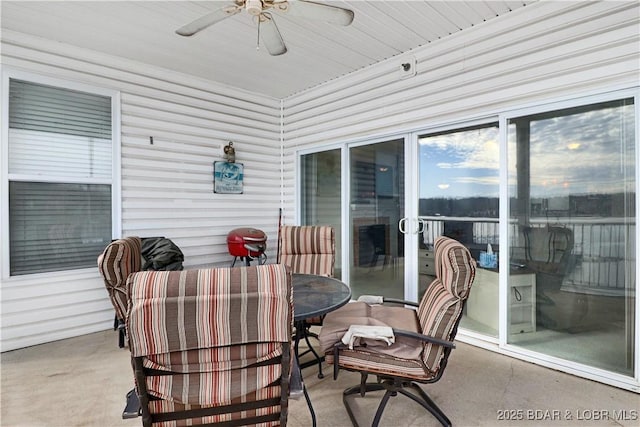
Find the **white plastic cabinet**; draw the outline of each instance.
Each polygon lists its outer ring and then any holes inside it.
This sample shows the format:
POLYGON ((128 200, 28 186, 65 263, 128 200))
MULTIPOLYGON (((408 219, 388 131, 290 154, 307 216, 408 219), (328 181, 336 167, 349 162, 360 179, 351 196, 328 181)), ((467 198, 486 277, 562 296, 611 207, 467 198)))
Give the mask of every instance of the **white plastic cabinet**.
MULTIPOLYGON (((535 289, 536 285, 535 273, 524 271, 511 272, 508 280, 509 292, 509 317, 510 333, 515 334, 535 331, 536 325, 535 289)), ((467 304, 467 316, 474 320, 496 331, 498 330, 498 296, 499 276, 497 271, 477 267, 476 275, 467 304)))

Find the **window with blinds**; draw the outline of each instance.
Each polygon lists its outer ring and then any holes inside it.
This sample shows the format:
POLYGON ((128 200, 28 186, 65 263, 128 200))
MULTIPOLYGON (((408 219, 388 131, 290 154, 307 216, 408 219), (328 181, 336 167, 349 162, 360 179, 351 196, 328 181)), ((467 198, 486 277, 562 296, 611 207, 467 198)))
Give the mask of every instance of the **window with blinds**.
POLYGON ((13 79, 9 80, 9 142, 8 146, 10 271, 11 276, 95 266, 97 256, 111 239, 112 231, 112 161, 113 151, 111 97, 13 79))

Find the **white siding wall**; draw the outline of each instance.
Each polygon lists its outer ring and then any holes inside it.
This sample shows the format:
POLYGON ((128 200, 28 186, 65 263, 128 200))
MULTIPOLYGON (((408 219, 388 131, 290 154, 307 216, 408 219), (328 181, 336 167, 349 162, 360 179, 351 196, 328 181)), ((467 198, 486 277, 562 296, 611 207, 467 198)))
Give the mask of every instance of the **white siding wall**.
POLYGON ((639 77, 639 4, 635 2, 538 2, 411 52, 417 60, 417 76, 401 80, 400 68, 405 55, 365 69, 288 98, 284 102, 284 166, 285 210, 290 218, 295 218, 295 190, 297 176, 294 161, 297 150, 395 132, 419 129, 497 113, 506 109, 571 96, 579 96, 598 91, 637 85, 639 77))
MULTIPOLYGON (((280 101, 229 88, 195 78, 9 31, 2 31, 2 65, 59 78, 121 91, 122 193, 122 236, 165 236, 172 239, 185 253, 185 267, 228 265, 231 259, 227 252, 226 235, 233 227, 252 226, 267 232, 270 258, 275 256, 280 190, 280 101), (238 162, 245 163, 244 195, 213 194, 212 162, 222 159, 224 145, 233 140, 238 162)), ((3 351, 106 329, 112 326, 113 310, 96 268, 73 273, 56 273, 10 278, 1 282, 1 347, 3 351)))

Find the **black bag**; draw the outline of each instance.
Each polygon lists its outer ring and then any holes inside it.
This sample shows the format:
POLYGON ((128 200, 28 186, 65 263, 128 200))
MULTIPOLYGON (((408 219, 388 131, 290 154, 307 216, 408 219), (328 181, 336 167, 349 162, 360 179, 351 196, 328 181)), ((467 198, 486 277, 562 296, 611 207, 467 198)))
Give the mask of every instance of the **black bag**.
POLYGON ((184 255, 178 246, 169 239, 162 237, 153 237, 151 238, 142 238, 141 254, 143 258, 142 270, 168 271, 173 270, 183 270, 184 255))

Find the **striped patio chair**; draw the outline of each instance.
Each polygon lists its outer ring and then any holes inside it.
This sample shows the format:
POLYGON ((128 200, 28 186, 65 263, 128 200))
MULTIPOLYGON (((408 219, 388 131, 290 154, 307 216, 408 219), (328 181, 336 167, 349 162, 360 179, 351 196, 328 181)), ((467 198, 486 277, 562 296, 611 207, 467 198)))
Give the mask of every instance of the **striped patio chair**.
POLYGON ((335 233, 333 227, 329 226, 283 226, 280 231, 279 254, 278 262, 289 266, 293 273, 299 273, 310 274, 333 277, 334 273, 335 255, 335 233))
POLYGON ((404 301, 371 296, 359 297, 369 302, 360 301, 348 304, 326 316, 320 335, 320 340, 327 362, 334 365, 334 379, 340 369, 361 372, 361 383, 344 391, 343 402, 354 425, 358 425, 350 405, 351 397, 358 394, 364 397, 366 392, 386 390, 371 424, 377 426, 390 397, 400 394, 410 397, 434 415, 443 426, 451 426, 450 420, 417 383, 432 383, 438 381, 444 372, 462 314, 475 274, 475 262, 466 247, 451 238, 438 237, 435 244, 436 277, 427 289, 420 304, 404 301), (341 339, 353 324, 356 329, 350 332, 356 339, 345 344, 341 339), (377 327, 373 338, 363 338, 371 332, 367 327, 377 327), (376 375, 378 382, 366 382, 369 374, 376 375), (381 338, 391 341, 391 345, 376 337, 382 334, 381 338), (358 330, 368 332, 358 336, 358 330), (417 310, 403 306, 413 305, 417 310), (387 305, 392 303, 398 303, 402 306, 387 305))
MULTIPOLYGON (((333 227, 329 226, 282 226, 280 232, 278 258, 277 262, 288 266, 293 273, 310 274, 330 277, 334 276, 335 254, 335 232, 333 227)), ((308 352, 313 353, 318 361, 318 378, 323 378, 321 359, 309 341, 309 336, 317 338, 317 335, 309 331, 310 326, 322 326, 323 315, 305 319, 301 324, 305 335, 303 336, 309 349, 298 355, 302 356, 308 352)))
POLYGON ((97 262, 99 271, 102 276, 112 304, 116 313, 114 323, 114 328, 118 329, 118 336, 119 347, 123 348, 125 344, 125 329, 124 320, 126 316, 128 304, 128 300, 126 288, 126 281, 129 275, 133 273, 141 270, 141 239, 138 237, 128 237, 116 240, 109 244, 98 258, 97 262))
POLYGON ((128 280, 130 305, 126 324, 144 426, 219 425, 234 425, 286 426, 291 366, 291 332, 293 325, 293 304, 290 272, 284 265, 272 264, 262 266, 175 271, 146 271, 132 274, 128 280))

